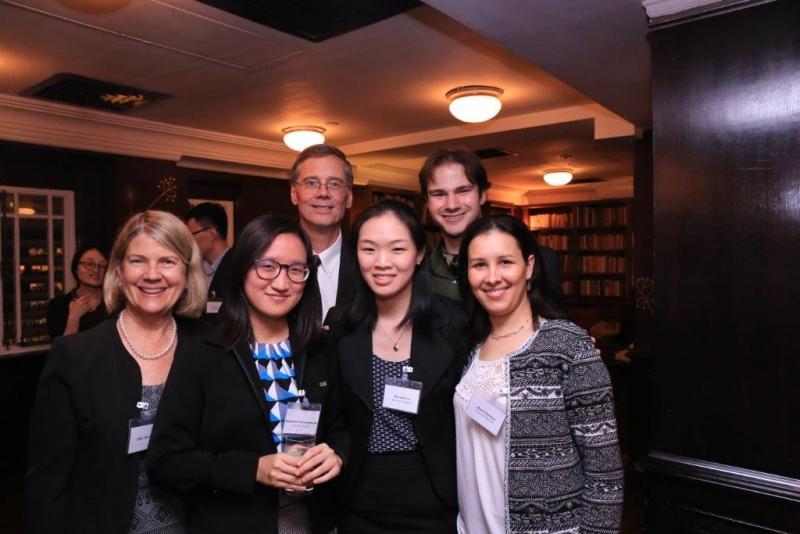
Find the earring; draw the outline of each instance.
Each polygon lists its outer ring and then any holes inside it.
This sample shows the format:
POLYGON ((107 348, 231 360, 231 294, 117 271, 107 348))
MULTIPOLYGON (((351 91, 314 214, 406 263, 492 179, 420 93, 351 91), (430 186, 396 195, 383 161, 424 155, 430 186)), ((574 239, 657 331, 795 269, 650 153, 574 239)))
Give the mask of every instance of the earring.
POLYGON ((531 279, 527 279, 526 287, 527 291, 530 291, 532 287, 532 284, 531 279))

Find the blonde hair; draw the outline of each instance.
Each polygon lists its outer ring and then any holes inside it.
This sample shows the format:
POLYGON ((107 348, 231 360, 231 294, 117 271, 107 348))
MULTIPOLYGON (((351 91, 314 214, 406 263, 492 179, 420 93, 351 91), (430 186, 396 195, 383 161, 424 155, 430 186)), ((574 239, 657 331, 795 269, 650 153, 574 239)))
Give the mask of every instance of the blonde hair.
POLYGON ((126 301, 120 276, 120 267, 131 241, 139 235, 144 234, 152 238, 160 244, 176 253, 184 265, 186 284, 185 290, 175 305, 174 312, 177 316, 198 317, 205 308, 207 293, 207 278, 201 267, 201 255, 193 237, 183 222, 171 213, 155 210, 149 210, 133 215, 119 230, 109 257, 109 263, 103 283, 103 296, 106 307, 109 313, 125 306, 126 301))

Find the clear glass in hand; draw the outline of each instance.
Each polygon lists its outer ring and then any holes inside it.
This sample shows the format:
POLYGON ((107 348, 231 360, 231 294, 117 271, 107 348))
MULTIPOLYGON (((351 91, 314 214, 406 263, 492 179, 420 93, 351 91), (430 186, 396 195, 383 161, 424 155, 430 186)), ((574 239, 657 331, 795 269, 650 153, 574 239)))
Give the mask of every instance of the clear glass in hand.
MULTIPOLYGON (((315 436, 300 436, 288 435, 284 437, 284 450, 285 454, 298 458, 302 457, 306 451, 316 445, 315 436)), ((313 491, 313 487, 309 487, 302 491, 297 491, 286 489, 283 491, 288 495, 297 496, 307 494, 313 491)))

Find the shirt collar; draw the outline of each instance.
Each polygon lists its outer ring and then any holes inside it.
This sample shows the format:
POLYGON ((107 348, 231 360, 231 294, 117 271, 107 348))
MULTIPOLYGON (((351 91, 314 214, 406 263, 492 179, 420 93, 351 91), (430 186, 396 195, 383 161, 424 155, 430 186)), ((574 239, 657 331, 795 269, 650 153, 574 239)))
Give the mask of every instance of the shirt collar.
POLYGON ((222 260, 227 253, 231 249, 227 249, 221 253, 211 265, 207 261, 203 260, 203 266, 204 270, 208 276, 213 276, 216 272, 222 260))
POLYGON ((339 265, 340 261, 342 246, 342 234, 340 229, 337 238, 332 245, 325 250, 317 254, 320 260, 320 267, 327 273, 329 273, 339 265))

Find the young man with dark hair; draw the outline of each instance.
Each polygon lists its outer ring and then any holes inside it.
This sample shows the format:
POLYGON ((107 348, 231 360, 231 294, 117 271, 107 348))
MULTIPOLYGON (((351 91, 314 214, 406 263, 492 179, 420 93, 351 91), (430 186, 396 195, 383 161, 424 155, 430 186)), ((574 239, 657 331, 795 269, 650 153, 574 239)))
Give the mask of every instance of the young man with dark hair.
POLYGON ((195 239, 203 259, 203 269, 209 279, 208 299, 204 317, 214 317, 218 316, 227 289, 228 269, 227 263, 229 247, 226 239, 228 226, 227 214, 220 204, 209 202, 205 202, 196 205, 185 214, 184 221, 195 239))
MULTIPOLYGON (((490 186, 485 168, 476 154, 464 149, 438 149, 428 157, 419 173, 420 192, 426 200, 429 215, 441 229, 441 238, 430 255, 430 264, 434 293, 457 300, 461 299, 457 280, 458 254, 462 236, 468 226, 482 215, 482 207, 487 199, 487 193, 490 186)), ((562 296, 561 281, 557 257, 554 251, 546 247, 540 247, 546 284, 555 298, 560 300, 562 296)))
POLYGON ((290 171, 290 195, 292 203, 298 208, 299 223, 310 239, 315 256, 319 258, 317 276, 322 304, 322 315, 323 319, 331 307, 349 300, 354 294, 355 267, 349 259, 350 247, 347 239, 343 237, 341 228, 346 211, 352 204, 353 168, 343 152, 331 145, 322 144, 309 147, 298 155, 290 171))

